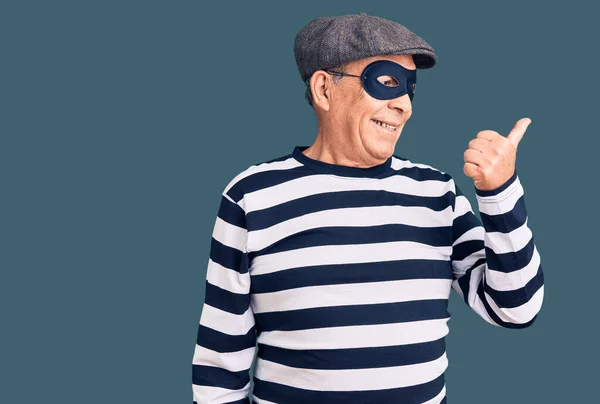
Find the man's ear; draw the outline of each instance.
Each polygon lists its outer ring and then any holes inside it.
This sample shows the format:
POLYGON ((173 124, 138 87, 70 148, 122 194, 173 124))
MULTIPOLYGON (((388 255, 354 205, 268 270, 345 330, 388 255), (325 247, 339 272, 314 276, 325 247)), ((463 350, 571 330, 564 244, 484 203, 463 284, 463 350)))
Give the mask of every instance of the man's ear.
POLYGON ((318 70, 313 73, 310 81, 310 85, 312 96, 313 105, 316 109, 317 106, 325 111, 329 111, 331 98, 332 86, 333 83, 329 74, 322 70, 318 70))

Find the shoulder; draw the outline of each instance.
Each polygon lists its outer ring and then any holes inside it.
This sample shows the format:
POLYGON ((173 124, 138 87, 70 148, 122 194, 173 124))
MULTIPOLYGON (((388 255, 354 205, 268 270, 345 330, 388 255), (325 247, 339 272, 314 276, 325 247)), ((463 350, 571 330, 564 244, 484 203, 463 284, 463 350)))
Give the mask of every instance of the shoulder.
POLYGON ((242 199, 246 193, 251 192, 259 188, 267 185, 278 177, 298 167, 303 165, 293 158, 291 153, 289 153, 278 157, 267 160, 258 161, 245 168, 228 181, 223 191, 224 194, 237 203, 242 199))
POLYGON ((452 176, 448 173, 438 168, 428 164, 411 161, 410 159, 394 154, 392 158, 392 167, 399 175, 403 175, 411 178, 417 181, 422 181, 431 180, 443 182, 449 182, 452 180, 452 176))
POLYGON ((456 197, 463 195, 455 182, 454 178, 448 173, 438 168, 428 164, 414 162, 406 158, 394 154, 392 162, 392 167, 397 171, 397 175, 408 177, 415 181, 413 191, 418 194, 430 197, 440 197, 445 199, 454 208, 456 197))

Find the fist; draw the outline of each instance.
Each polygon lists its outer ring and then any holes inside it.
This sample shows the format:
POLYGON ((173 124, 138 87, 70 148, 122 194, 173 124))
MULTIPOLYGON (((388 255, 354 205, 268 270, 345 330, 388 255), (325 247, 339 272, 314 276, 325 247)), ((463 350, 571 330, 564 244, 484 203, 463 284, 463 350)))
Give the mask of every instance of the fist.
POLYGON ((515 173, 516 154, 518 145, 531 121, 528 117, 518 120, 513 128, 506 137, 492 130, 484 130, 479 132, 476 137, 469 142, 468 147, 464 154, 464 160, 465 162, 463 170, 466 175, 474 180, 475 187, 480 190, 492 190, 501 186, 509 180, 515 173))

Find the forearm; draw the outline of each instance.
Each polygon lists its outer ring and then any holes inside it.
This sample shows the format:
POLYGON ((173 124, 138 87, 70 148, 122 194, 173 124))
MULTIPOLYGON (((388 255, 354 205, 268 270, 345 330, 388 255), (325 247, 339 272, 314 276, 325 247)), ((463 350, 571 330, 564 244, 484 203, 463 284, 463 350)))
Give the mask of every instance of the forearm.
POLYGON ((533 234, 527 223, 527 216, 523 188, 516 173, 509 181, 497 190, 483 191, 476 189, 476 193, 481 219, 485 232, 484 239, 486 263, 483 279, 478 289, 478 294, 493 320, 504 327, 521 328, 530 324, 536 317, 542 307, 544 288, 544 279, 539 252, 535 246, 533 234))

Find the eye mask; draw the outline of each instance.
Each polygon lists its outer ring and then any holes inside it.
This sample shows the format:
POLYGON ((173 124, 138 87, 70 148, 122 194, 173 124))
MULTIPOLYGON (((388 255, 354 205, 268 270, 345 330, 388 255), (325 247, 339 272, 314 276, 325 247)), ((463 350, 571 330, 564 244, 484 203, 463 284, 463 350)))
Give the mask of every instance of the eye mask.
POLYGON ((408 94, 411 101, 412 102, 416 85, 416 70, 407 69, 397 63, 387 60, 378 60, 367 65, 360 76, 363 87, 368 94, 377 99, 383 100, 392 99, 408 94), (392 76, 391 80, 380 76, 392 76))

